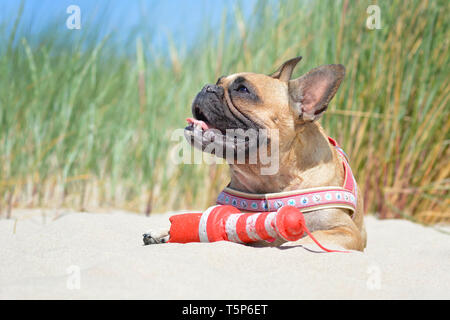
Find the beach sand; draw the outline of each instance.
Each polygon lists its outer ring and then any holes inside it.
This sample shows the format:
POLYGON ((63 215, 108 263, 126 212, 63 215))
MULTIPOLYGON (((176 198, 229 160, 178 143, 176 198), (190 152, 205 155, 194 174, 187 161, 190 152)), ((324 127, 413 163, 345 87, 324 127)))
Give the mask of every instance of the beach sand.
POLYGON ((0 299, 432 299, 450 299, 450 236, 434 229, 403 220, 378 220, 372 216, 367 216, 365 221, 368 235, 368 245, 364 253, 314 253, 302 247, 256 248, 228 242, 178 244, 142 245, 142 234, 149 229, 156 229, 169 225, 168 214, 152 214, 149 218, 138 214, 121 212, 105 213, 90 213, 44 210, 14 210, 10 220, 0 219, 0 299))

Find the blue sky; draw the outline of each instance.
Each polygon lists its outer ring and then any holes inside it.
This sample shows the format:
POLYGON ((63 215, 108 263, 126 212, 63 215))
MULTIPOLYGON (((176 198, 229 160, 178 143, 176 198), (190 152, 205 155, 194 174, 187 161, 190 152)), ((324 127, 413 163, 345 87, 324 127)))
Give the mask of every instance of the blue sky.
MULTIPOLYGON (((81 30, 94 27, 101 31, 103 35, 113 32, 119 35, 128 33, 134 29, 138 32, 154 32, 154 41, 160 44, 164 44, 169 34, 177 44, 188 44, 198 32, 201 32, 205 22, 214 25, 220 25, 221 18, 223 11, 228 10, 231 14, 235 5, 239 5, 246 16, 250 14, 255 0, 238 1, 216 0, 127 0, 39 0, 26 0, 21 24, 22 31, 30 35, 37 33, 46 26, 53 23, 55 28, 61 28, 61 31, 67 30, 65 23, 69 15, 65 12, 69 5, 78 5, 81 10, 81 30), (96 21, 103 16, 102 23, 89 24, 90 21, 96 21)), ((17 0, 0 0, 0 26, 7 26, 5 31, 12 26, 21 1, 17 0)))

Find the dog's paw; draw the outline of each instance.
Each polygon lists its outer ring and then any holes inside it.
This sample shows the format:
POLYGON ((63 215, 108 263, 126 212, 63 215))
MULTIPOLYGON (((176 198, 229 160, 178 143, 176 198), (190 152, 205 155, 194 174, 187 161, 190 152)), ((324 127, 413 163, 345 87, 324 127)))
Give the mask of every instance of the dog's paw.
POLYGON ((143 234, 143 239, 144 245, 157 244, 165 243, 168 242, 169 238, 169 232, 167 231, 153 231, 153 230, 143 234))

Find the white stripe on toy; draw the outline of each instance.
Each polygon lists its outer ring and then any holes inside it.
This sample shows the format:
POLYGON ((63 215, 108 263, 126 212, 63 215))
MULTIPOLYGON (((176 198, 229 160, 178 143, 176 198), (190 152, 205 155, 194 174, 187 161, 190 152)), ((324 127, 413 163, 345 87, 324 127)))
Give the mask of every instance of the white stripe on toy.
POLYGON ((209 241, 206 228, 207 228, 207 221, 210 214, 213 210, 215 208, 219 206, 220 205, 216 205, 210 207, 202 214, 199 225, 199 234, 200 242, 209 242, 209 241))
POLYGON ((264 222, 265 228, 267 233, 273 238, 277 238, 277 234, 273 227, 275 222, 276 212, 272 212, 268 214, 264 222))
POLYGON ((233 242, 242 243, 238 236, 237 231, 236 225, 238 220, 242 214, 231 214, 226 221, 225 225, 225 229, 228 239, 233 242))
POLYGON ((248 217, 246 221, 246 229, 248 237, 255 241, 262 240, 261 236, 260 238, 256 231, 256 222, 257 218, 261 215, 261 213, 257 213, 248 217))

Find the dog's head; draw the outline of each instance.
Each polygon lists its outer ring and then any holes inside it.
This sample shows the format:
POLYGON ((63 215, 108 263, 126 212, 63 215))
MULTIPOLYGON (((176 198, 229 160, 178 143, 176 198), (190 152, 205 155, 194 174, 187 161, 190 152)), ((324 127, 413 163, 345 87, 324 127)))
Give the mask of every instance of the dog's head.
POLYGON ((185 135, 189 142, 205 151, 217 154, 217 150, 222 148, 221 156, 225 157, 225 150, 235 151, 240 148, 249 151, 252 145, 258 144, 258 138, 244 133, 251 131, 258 132, 265 128, 266 136, 271 139, 270 133, 272 129, 278 130, 278 141, 280 150, 291 143, 295 136, 298 126, 318 119, 326 109, 344 77, 345 71, 343 65, 324 65, 310 71, 301 77, 291 80, 293 70, 302 57, 297 57, 287 61, 274 73, 270 75, 251 73, 239 73, 220 77, 215 84, 208 84, 198 93, 192 105, 193 118, 188 119, 189 124, 185 130, 185 135), (214 148, 206 148, 213 143, 214 148))

